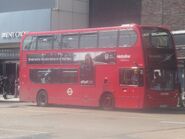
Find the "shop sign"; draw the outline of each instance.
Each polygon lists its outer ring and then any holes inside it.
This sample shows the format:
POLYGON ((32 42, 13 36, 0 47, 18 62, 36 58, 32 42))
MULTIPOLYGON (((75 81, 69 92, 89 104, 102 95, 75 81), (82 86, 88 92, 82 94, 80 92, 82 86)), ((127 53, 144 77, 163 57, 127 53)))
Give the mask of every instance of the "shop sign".
POLYGON ((1 38, 4 39, 19 39, 27 32, 23 31, 21 32, 5 32, 1 33, 1 38))

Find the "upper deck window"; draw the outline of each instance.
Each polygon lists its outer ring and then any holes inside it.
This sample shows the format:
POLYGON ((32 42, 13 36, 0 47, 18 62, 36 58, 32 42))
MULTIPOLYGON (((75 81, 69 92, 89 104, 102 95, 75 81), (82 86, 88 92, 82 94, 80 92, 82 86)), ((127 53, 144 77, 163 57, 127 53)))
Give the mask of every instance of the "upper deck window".
POLYGON ((80 48, 96 48, 97 46, 97 33, 89 33, 87 34, 82 34, 80 37, 80 48))
POLYGON ((54 35, 53 38, 53 42, 54 40, 53 45, 53 49, 57 50, 60 49, 61 49, 62 43, 62 37, 59 33, 59 35, 54 35))
POLYGON ((38 36, 37 39, 37 49, 40 50, 48 50, 52 49, 54 37, 52 36, 38 36))
POLYGON ((137 39, 137 33, 133 30, 121 30, 119 34, 119 47, 131 47, 136 43, 137 39))
POLYGON ((169 31, 159 28, 151 28, 147 27, 149 28, 143 28, 142 36, 143 38, 143 43, 144 47, 155 48, 172 48, 173 44, 171 35, 170 35, 169 31))
POLYGON ((99 32, 99 47, 101 48, 105 48, 116 47, 117 45, 117 41, 118 31, 116 30, 112 30, 114 31, 103 31, 99 32))
POLYGON ((23 43, 23 50, 47 50, 53 49, 53 45, 58 46, 56 47, 60 47, 59 44, 55 44, 58 42, 54 40, 58 39, 56 38, 52 35, 47 35, 45 36, 30 36, 26 37, 23 43))
POLYGON ((106 30, 95 32, 82 33, 70 34, 60 34, 46 35, 30 36, 26 37, 23 43, 23 50, 49 50, 56 49, 54 50, 61 49, 68 49, 87 48, 111 48, 119 46, 120 47, 131 47, 136 43, 137 39, 137 33, 133 30, 119 30, 119 31, 115 29, 116 30, 106 30))
POLYGON ((23 44, 23 50, 35 50, 36 48, 36 41, 37 37, 35 36, 29 36, 25 38, 23 44))
POLYGON ((71 49, 78 48, 78 43, 79 45, 78 41, 79 43, 79 35, 77 34, 73 34, 75 35, 64 35, 63 38, 63 42, 62 49, 71 49))

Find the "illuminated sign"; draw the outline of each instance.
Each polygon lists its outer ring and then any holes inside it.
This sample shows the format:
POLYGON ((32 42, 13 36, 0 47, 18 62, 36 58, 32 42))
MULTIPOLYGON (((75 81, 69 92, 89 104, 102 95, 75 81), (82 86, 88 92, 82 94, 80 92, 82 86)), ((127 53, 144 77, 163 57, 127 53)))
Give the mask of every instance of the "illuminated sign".
POLYGON ((27 32, 23 31, 21 32, 5 32, 1 33, 1 38, 4 39, 19 39, 27 32))

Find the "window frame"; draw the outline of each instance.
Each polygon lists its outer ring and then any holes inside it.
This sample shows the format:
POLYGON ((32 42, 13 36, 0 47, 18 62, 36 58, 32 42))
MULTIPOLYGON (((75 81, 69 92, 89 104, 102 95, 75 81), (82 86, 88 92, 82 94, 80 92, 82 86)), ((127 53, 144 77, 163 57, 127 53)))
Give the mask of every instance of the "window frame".
POLYGON ((74 34, 76 33, 72 34, 61 34, 62 37, 61 38, 62 46, 61 44, 61 49, 65 50, 70 49, 68 50, 74 49, 78 49, 80 46, 80 34, 78 33, 74 34), (66 37, 67 36, 77 36, 78 42, 77 43, 77 47, 75 48, 64 48, 64 37, 66 37))
POLYGON ((37 36, 36 43, 36 50, 55 50, 53 49, 54 45, 54 35, 44 35, 40 36, 37 36), (44 38, 45 37, 51 37, 52 39, 52 44, 50 48, 51 49, 38 49, 38 44, 39 38, 44 38))
MULTIPOLYGON (((119 71, 119 82, 120 86, 132 86, 143 87, 144 85, 144 69, 142 68, 138 68, 132 67, 134 68, 130 67, 132 68, 120 68, 119 71), (134 73, 134 70, 137 70, 137 72, 140 72, 140 73, 138 73, 139 77, 138 79, 138 83, 137 84, 131 83, 122 83, 123 81, 122 80, 122 76, 121 76, 123 73, 124 71, 124 74, 128 74, 129 71, 130 72, 134 73), (126 71, 127 73, 125 73, 126 71), (141 73, 142 72, 142 75, 141 73)), ((130 80, 131 81, 132 81, 131 77, 130 80)))
POLYGON ((86 49, 99 48, 99 40, 98 31, 96 32, 88 32, 80 33, 79 36, 80 36, 79 39, 79 48, 82 49, 86 49), (89 35, 90 34, 95 34, 96 36, 96 47, 81 47, 81 40, 83 35, 89 35))
MULTIPOLYGON (((119 48, 130 48, 134 47, 138 40, 139 36, 137 32, 133 29, 119 29, 118 33, 119 31, 118 38, 118 46, 119 48), (121 31, 133 31, 134 34, 135 32, 136 38, 133 44, 128 44, 130 45, 126 44, 126 47, 125 46, 123 47, 123 45, 120 45, 120 41, 121 31)), ((129 33, 128 35, 130 36, 129 33)))
POLYGON ((79 84, 79 69, 77 68, 30 68, 29 71, 29 79, 32 83, 37 84, 43 84, 50 85, 48 84, 52 85, 55 84, 53 85, 61 84, 59 85, 72 84, 79 84), (38 75, 36 76, 38 76, 39 70, 40 72, 45 71, 47 71, 48 69, 48 71, 51 70, 50 74, 51 73, 58 70, 61 72, 64 72, 66 70, 74 70, 76 74, 75 78, 76 78, 75 82, 63 82, 63 80, 61 81, 52 82, 48 82, 42 83, 42 79, 39 77, 37 77, 39 79, 33 79, 33 77, 31 77, 32 73, 36 72, 34 73, 38 75))
POLYGON ((118 29, 115 29, 111 30, 104 30, 98 31, 98 48, 114 48, 118 47, 119 38, 118 40, 119 36, 119 30, 118 29), (116 34, 116 43, 115 47, 100 47, 100 39, 101 41, 100 37, 100 33, 109 32, 114 32, 115 30, 116 34))
MULTIPOLYGON (((153 27, 144 27, 141 29, 141 33, 142 43, 143 48, 148 49, 167 49, 171 50, 174 49, 175 41, 173 38, 173 34, 169 32, 171 31, 168 30, 163 28, 153 27), (168 41, 167 43, 168 45, 164 47, 153 47, 156 46, 152 44, 152 33, 156 33, 157 32, 157 33, 162 32, 160 33, 165 33, 167 34, 163 36, 168 36, 168 41), (146 36, 143 36, 146 34, 150 34, 147 36, 149 38, 145 39, 146 36), (147 45, 143 42, 146 42, 146 39, 148 43, 147 45), (156 32, 155 32, 153 31, 157 31, 156 32)), ((154 36, 155 38, 155 35, 154 36)))

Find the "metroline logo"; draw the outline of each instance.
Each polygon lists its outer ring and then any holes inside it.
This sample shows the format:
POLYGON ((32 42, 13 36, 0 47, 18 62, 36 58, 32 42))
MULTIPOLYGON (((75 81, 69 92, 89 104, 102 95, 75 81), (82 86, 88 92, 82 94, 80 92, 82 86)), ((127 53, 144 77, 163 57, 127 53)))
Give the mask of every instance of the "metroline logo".
POLYGON ((121 55, 117 55, 117 58, 122 59, 130 59, 131 57, 132 56, 128 54, 125 54, 121 55))

